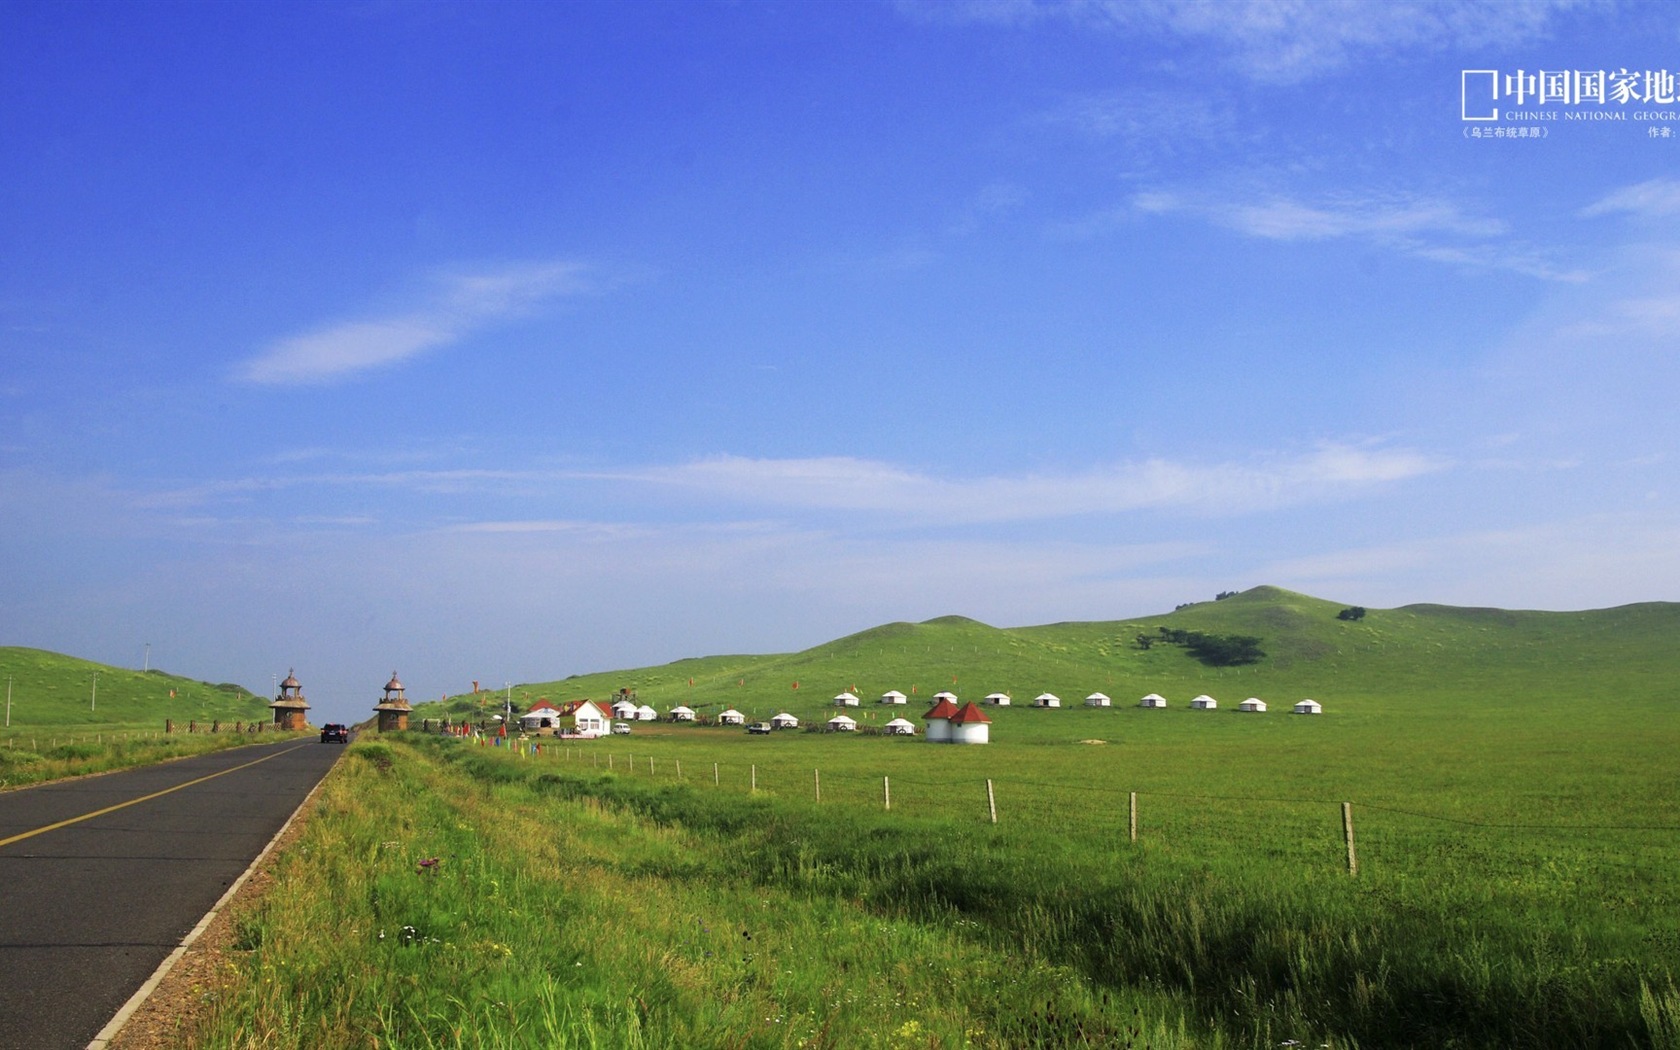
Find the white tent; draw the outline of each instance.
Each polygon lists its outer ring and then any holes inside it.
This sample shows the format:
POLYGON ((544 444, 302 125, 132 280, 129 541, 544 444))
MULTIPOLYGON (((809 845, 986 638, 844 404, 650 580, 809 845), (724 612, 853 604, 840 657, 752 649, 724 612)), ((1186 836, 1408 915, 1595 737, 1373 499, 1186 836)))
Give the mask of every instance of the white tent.
POLYGON ((627 699, 623 699, 613 703, 611 707, 613 717, 619 719, 633 719, 636 715, 638 705, 627 699))
POLYGON ((901 692, 894 690, 889 690, 881 695, 878 703, 885 704, 903 705, 907 703, 908 697, 901 692))
POLYGON ((531 730, 550 728, 555 728, 558 724, 559 719, 558 712, 552 708, 530 712, 520 717, 519 722, 522 729, 531 730))
POLYGON ((834 697, 833 701, 836 706, 848 706, 855 707, 859 705, 860 701, 858 697, 849 691, 844 691, 834 697))
POLYGON ((1100 692, 1094 692, 1085 698, 1085 706, 1090 707, 1110 707, 1112 704, 1111 698, 1100 692))
POLYGON ((718 723, 726 725, 739 725, 744 723, 744 714, 732 708, 726 710, 718 715, 718 723))
POLYGON ((693 721, 696 716, 696 712, 692 709, 685 706, 679 706, 672 709, 669 715, 670 720, 674 722, 683 721, 693 721))
POLYGON ((839 714, 830 719, 826 724, 829 731, 855 731, 857 727, 856 721, 845 714, 839 714))
POLYGON ((649 705, 643 705, 635 709, 635 719, 641 721, 656 721, 658 718, 658 713, 655 708, 649 705))
POLYGON ((1194 698, 1190 703, 1191 709, 1208 710, 1216 709, 1218 705, 1216 699, 1206 694, 1202 694, 1194 698))
POLYGON ((1304 714, 1317 715, 1323 712, 1322 705, 1316 701, 1311 699, 1304 699, 1293 706, 1293 713, 1298 714, 1304 714))
POLYGON ((901 717, 892 719, 883 726, 884 732, 889 735, 914 735, 916 731, 915 725, 908 720, 901 717))
POLYGON ((1011 702, 1011 698, 1006 694, 999 692, 995 692, 987 695, 984 699, 989 703, 996 706, 1010 706, 1011 702))
POLYGON ((1145 708, 1164 708, 1168 705, 1166 699, 1160 695, 1155 693, 1151 693, 1141 698, 1139 706, 1145 708))
POLYGON ((799 720, 794 716, 788 713, 784 712, 774 716, 770 719, 770 723, 773 729, 796 728, 799 726, 799 720))
POLYGON ((933 698, 936 702, 942 699, 947 699, 955 702, 959 699, 954 693, 947 691, 942 691, 935 694, 933 698))
POLYGON ((1263 700, 1251 697, 1238 704, 1238 710, 1242 712, 1263 713, 1267 711, 1267 706, 1263 700))
POLYGON ((1059 697, 1047 692, 1039 695, 1033 700, 1034 706, 1044 708, 1059 708, 1061 704, 1059 697))

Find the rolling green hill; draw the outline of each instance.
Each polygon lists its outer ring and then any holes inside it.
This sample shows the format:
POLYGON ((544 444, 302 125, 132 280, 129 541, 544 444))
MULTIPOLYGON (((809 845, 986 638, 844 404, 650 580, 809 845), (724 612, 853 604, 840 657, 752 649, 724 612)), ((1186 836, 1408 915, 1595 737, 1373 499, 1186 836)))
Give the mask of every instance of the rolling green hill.
MULTIPOLYGON (((947 688, 970 700, 998 690, 1012 695, 1016 710, 1046 690, 1075 707, 1093 690, 1109 694, 1117 707, 1131 707, 1143 693, 1160 692, 1177 708, 1199 693, 1213 694, 1226 707, 1254 695, 1277 707, 1311 695, 1335 715, 1402 703, 1418 707, 1532 700, 1671 702, 1680 696, 1680 603, 1647 603, 1583 612, 1516 611, 1425 605, 1370 610, 1357 622, 1338 619, 1342 604, 1263 585, 1221 600, 1189 604, 1171 613, 1123 621, 1062 623, 1004 630, 959 616, 879 626, 796 653, 705 657, 658 666, 591 674, 515 687, 515 703, 523 708, 536 700, 604 699, 623 687, 662 711, 681 703, 708 713, 732 706, 758 718, 785 709, 804 718, 831 709, 831 697, 848 688, 861 697, 866 712, 888 688, 914 694, 906 709, 915 716, 933 693, 947 688), (1256 637, 1264 654, 1256 663, 1211 667, 1162 637, 1162 630, 1256 637)), ((476 698, 461 695, 446 703, 453 714, 478 709, 476 698)), ((432 703, 418 708, 416 718, 437 717, 446 706, 432 703)), ((500 708, 499 694, 481 694, 485 711, 500 708)))
POLYGON ((0 680, 9 679, 12 693, 10 727, 98 725, 143 725, 160 729, 167 718, 184 725, 191 720, 264 721, 269 717, 266 700, 233 683, 210 684, 155 670, 142 672, 97 663, 47 651, 20 647, 0 647, 0 680))

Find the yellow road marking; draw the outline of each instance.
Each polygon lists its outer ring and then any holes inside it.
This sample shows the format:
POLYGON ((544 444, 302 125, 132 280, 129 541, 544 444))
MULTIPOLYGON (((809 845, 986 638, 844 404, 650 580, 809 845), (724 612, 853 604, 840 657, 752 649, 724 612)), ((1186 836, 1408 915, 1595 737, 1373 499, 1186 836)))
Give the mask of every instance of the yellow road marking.
POLYGON ((235 772, 278 757, 302 746, 298 744, 264 757, 143 796, 5 838, 0 839, 0 848, 29 838, 94 818, 184 789, 230 773, 235 772))

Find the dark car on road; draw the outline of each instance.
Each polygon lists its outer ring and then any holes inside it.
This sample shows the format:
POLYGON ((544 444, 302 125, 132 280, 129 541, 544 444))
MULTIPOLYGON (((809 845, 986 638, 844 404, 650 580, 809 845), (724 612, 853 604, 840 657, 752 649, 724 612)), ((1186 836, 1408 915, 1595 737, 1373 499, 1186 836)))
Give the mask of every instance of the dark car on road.
POLYGON ((348 743, 348 728, 345 724, 330 723, 323 726, 321 732, 321 743, 329 742, 348 743))

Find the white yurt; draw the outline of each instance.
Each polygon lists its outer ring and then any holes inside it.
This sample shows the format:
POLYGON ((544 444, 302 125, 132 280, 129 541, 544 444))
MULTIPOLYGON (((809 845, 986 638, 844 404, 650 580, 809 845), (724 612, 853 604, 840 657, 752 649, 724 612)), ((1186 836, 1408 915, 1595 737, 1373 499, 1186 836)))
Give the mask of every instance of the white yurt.
POLYGON ((657 721, 658 717, 658 713, 656 709, 649 705, 642 705, 636 709, 635 720, 642 721, 657 721))
POLYGON ((1084 703, 1086 707, 1110 707, 1112 702, 1110 697, 1100 692, 1094 692, 1085 698, 1084 703))
POLYGON ((1046 708, 1059 708, 1061 704, 1060 698, 1051 693, 1046 692, 1035 697, 1033 703, 1035 707, 1046 708))
POLYGON ((672 722, 689 721, 694 721, 697 713, 692 709, 685 706, 678 706, 669 712, 669 717, 672 722))
POLYGON ((769 720, 773 729, 779 729, 796 728, 800 725, 798 718, 786 712, 783 712, 776 715, 769 720))
POLYGON ((635 703, 627 699, 623 699, 613 703, 611 708, 614 719, 629 720, 635 718, 638 707, 635 703))
POLYGON ((1298 714, 1303 714, 1318 715, 1323 713, 1322 705, 1316 701, 1311 699, 1304 699, 1293 706, 1293 713, 1298 714))
POLYGON ((887 722, 883 727, 883 731, 888 735, 914 735, 916 731, 914 724, 905 718, 899 717, 887 722))
POLYGON ((989 740, 989 719, 978 706, 971 702, 962 706, 950 719, 950 733, 949 742, 957 744, 986 744, 989 740))
POLYGON ((995 706, 1010 706, 1011 700, 1010 695, 999 692, 995 692, 988 695, 984 698, 986 702, 995 706))
POLYGON ((744 714, 732 708, 721 712, 718 716, 718 723, 725 725, 740 725, 744 723, 744 714))
POLYGON ((834 706, 841 707, 854 707, 859 706, 860 701, 858 697, 849 691, 844 691, 833 698, 834 706))
POLYGON ((1264 701, 1254 697, 1251 697, 1241 702, 1238 706, 1238 710, 1242 712, 1257 713, 1263 713, 1267 711, 1267 706, 1264 701))
POLYGON ((903 705, 907 703, 908 697, 904 694, 896 690, 889 690, 881 695, 879 703, 884 704, 903 705))
POLYGON ((1190 703, 1190 708, 1198 710, 1210 710, 1217 709, 1218 704, 1216 699, 1206 694, 1202 694, 1194 698, 1190 703))
POLYGON ((952 735, 951 719, 957 712, 957 706, 949 699, 940 699, 923 717, 927 724, 924 737, 928 742, 950 742, 952 735))
POLYGON ((844 714, 839 714, 829 720, 826 724, 829 731, 842 732, 856 731, 857 721, 844 714))
POLYGON ((934 694, 933 698, 936 702, 940 700, 949 700, 955 703, 959 699, 954 693, 947 691, 942 691, 934 694))
POLYGON ((1139 706, 1145 708, 1163 708, 1167 707, 1167 702, 1165 698, 1159 694, 1155 693, 1150 693, 1141 698, 1139 706))

